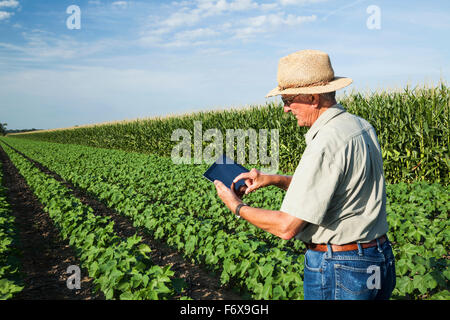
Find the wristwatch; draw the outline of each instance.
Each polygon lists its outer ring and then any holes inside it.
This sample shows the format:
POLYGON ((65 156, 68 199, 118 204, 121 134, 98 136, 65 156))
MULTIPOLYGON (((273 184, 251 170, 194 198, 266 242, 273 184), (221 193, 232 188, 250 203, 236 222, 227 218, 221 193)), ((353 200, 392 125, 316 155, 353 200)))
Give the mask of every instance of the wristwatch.
POLYGON ((239 220, 241 218, 240 213, 240 209, 245 206, 249 206, 248 205, 244 203, 241 203, 236 207, 235 214, 239 220))

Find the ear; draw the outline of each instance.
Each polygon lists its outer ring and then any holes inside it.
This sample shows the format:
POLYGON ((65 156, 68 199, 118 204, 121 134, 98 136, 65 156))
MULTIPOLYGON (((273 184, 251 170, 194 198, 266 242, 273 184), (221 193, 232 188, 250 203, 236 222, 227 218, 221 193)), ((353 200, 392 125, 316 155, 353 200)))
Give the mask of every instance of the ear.
POLYGON ((313 108, 318 108, 320 103, 320 95, 318 94, 312 94, 311 97, 311 106, 315 107, 313 108))

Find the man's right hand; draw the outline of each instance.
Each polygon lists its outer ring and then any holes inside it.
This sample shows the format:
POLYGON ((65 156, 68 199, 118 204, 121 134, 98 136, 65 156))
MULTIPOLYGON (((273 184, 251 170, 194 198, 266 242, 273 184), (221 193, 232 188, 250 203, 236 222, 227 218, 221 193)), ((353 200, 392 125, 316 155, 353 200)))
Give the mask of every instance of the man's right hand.
POLYGON ((245 183, 247 186, 247 190, 246 188, 245 193, 246 195, 260 188, 270 185, 270 180, 268 176, 264 174, 257 170, 258 169, 253 168, 248 172, 242 173, 236 177, 233 181, 235 183, 243 179, 245 179, 245 183))

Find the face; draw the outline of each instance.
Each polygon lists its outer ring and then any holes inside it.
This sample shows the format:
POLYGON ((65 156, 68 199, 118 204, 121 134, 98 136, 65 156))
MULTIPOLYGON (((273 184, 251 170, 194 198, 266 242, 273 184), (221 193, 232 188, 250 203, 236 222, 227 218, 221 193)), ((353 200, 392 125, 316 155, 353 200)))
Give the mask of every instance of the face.
POLYGON ((319 116, 319 107, 318 109, 319 101, 319 95, 283 95, 283 98, 288 100, 288 103, 284 105, 284 112, 291 112, 297 120, 298 125, 302 127, 304 126, 311 127, 314 122, 316 121, 319 116))

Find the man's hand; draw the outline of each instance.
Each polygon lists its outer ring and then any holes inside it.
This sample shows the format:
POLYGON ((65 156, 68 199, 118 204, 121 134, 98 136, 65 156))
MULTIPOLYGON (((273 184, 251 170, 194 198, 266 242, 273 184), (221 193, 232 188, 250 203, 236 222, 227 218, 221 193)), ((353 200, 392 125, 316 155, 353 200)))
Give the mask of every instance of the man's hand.
POLYGON ((233 181, 234 184, 240 180, 245 179, 245 183, 247 187, 245 191, 245 195, 246 195, 260 188, 270 185, 269 180, 268 182, 267 176, 262 173, 254 168, 248 172, 242 173, 236 177, 233 181))
POLYGON ((217 180, 214 181, 214 182, 218 195, 227 207, 234 213, 238 204, 242 203, 241 199, 238 197, 234 191, 234 182, 231 186, 231 189, 225 186, 221 181, 217 180))
MULTIPOLYGON (((264 209, 248 207, 245 213, 245 220, 254 225, 283 239, 288 240, 294 237, 308 223, 296 217, 280 211, 275 211, 264 209)), ((218 195, 228 208, 235 214, 236 207, 242 202, 234 191, 234 183, 232 184, 231 189, 225 186, 221 181, 215 180, 214 182, 218 195)))

